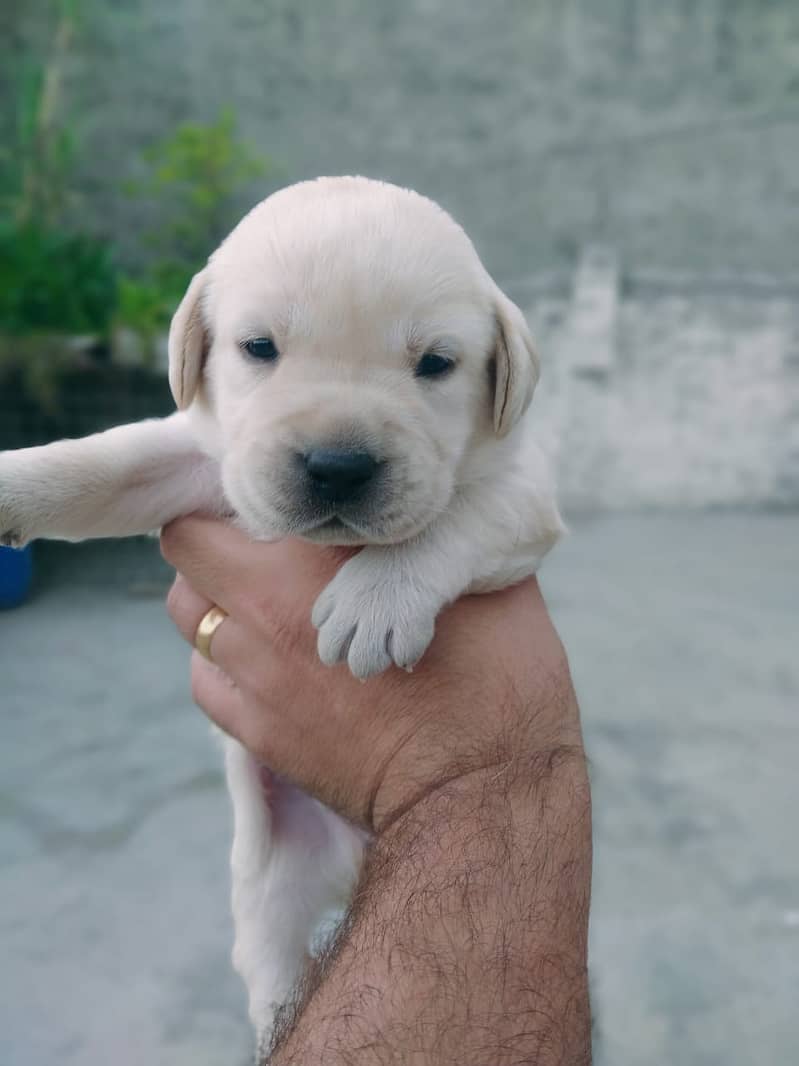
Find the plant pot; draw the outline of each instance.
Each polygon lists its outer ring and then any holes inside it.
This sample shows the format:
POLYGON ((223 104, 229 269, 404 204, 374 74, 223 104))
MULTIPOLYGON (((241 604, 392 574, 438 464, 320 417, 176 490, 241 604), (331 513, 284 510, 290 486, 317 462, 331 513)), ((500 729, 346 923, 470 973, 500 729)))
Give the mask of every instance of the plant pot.
POLYGON ((32 576, 32 547, 29 545, 22 549, 16 549, 0 546, 0 609, 10 608, 20 605, 26 598, 31 584, 32 576))

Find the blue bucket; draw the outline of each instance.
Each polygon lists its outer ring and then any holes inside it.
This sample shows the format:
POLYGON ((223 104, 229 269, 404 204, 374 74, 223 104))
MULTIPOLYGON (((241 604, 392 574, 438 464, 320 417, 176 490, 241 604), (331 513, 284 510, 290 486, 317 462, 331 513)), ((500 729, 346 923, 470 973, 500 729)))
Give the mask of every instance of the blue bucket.
POLYGON ((22 549, 14 549, 0 545, 0 609, 18 606, 25 600, 31 584, 32 576, 32 546, 29 545, 22 549))

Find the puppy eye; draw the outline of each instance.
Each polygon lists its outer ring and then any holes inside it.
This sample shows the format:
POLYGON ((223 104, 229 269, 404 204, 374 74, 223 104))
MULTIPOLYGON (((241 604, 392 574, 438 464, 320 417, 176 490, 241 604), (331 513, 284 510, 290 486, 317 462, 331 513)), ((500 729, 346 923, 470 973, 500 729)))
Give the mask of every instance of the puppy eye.
POLYGON ((416 377, 433 378, 441 377, 449 373, 454 369, 455 363, 452 359, 434 352, 427 352, 420 359, 415 368, 414 373, 416 377))
POLYGON ((243 343, 242 347, 254 358, 259 360, 268 362, 276 360, 279 354, 276 346, 273 340, 267 337, 251 338, 243 343))

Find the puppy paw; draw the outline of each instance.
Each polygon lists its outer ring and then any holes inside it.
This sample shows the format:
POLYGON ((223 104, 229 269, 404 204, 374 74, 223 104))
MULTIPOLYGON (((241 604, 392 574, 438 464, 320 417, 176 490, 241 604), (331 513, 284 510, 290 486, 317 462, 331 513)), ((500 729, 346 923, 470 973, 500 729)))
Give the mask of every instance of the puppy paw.
POLYGON ((4 532, 0 532, 0 546, 15 548, 23 548, 27 542, 19 531, 13 529, 9 529, 4 532))
POLYGON ((5 492, 2 482, 0 482, 0 545, 8 547, 18 548, 24 546, 25 538, 20 516, 12 505, 10 494, 5 492))
POLYGON ((21 548, 36 536, 36 516, 32 512, 33 508, 25 506, 26 488, 24 476, 13 460, 13 453, 0 454, 0 545, 16 548, 21 548))
POLYGON ((381 673, 393 664, 409 671, 421 659, 433 637, 436 616, 441 606, 428 590, 420 588, 400 567, 389 565, 384 550, 367 548, 346 563, 317 599, 311 620, 318 631, 318 649, 321 660, 328 665, 346 661, 355 676, 362 679, 381 673))
POLYGON ((9 488, 4 482, 0 474, 0 545, 15 548, 23 547, 29 538, 24 527, 23 518, 9 488))

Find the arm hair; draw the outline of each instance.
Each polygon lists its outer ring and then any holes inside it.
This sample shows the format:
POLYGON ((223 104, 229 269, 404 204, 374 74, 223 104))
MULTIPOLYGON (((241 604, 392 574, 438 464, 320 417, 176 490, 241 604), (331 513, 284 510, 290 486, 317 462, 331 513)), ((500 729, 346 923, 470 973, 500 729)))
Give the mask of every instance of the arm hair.
POLYGON ((333 944, 309 969, 293 1003, 283 1009, 269 1048, 261 1050, 261 1066, 499 1066, 585 1066, 591 1062, 589 1001, 586 962, 591 863, 590 793, 582 748, 561 747, 462 775, 429 792, 385 827, 371 848, 352 906, 333 944))

